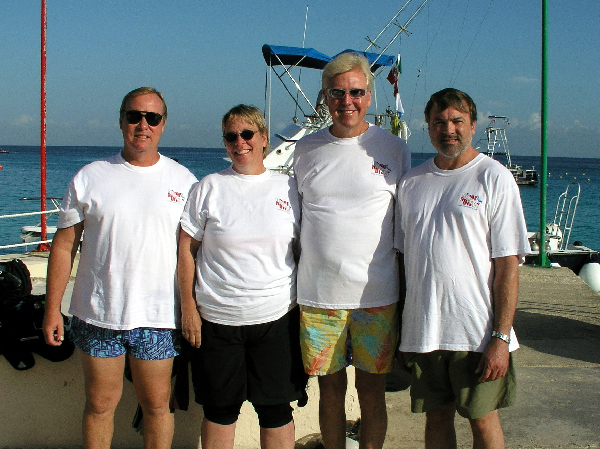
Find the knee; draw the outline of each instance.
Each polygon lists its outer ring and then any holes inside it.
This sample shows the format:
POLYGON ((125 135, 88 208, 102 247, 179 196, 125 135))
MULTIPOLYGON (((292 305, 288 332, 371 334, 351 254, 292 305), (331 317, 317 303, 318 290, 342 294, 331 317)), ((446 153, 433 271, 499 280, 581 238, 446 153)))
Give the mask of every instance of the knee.
POLYGON ((453 405, 445 405, 426 412, 426 426, 433 426, 454 425, 454 420, 456 411, 456 407, 453 405))
POLYGON ((283 404, 269 405, 252 404, 258 416, 260 428, 268 429, 282 427, 290 423, 293 419, 292 411, 294 411, 288 402, 283 404))
POLYGON ((210 422, 224 426, 228 426, 235 423, 237 421, 241 408, 242 404, 234 404, 236 405, 226 406, 221 407, 219 406, 213 406, 205 405, 203 406, 204 416, 210 422))
POLYGON ((110 413, 114 413, 121 397, 121 391, 107 392, 95 392, 86 394, 85 411, 88 414, 100 415, 110 413))
POLYGON ((474 419, 469 419, 469 422, 472 428, 474 434, 483 434, 490 431, 496 431, 501 430, 501 426, 498 412, 496 410, 489 413, 483 417, 474 419))
POLYGON ((170 390, 162 391, 154 391, 150 392, 137 390, 136 392, 138 401, 145 415, 154 416, 164 415, 170 412, 169 404, 170 394, 170 390))
POLYGON ((153 402, 143 401, 145 402, 140 401, 140 405, 145 416, 154 417, 163 416, 171 413, 168 400, 163 402, 153 402))

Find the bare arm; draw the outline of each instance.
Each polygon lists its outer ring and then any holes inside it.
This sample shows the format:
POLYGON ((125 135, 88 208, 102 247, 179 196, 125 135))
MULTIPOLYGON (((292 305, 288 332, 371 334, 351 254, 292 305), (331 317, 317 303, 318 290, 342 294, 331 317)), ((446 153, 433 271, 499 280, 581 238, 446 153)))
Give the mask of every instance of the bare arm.
MULTIPOLYGON (((494 267, 494 277, 492 289, 494 309, 494 330, 509 336, 513 322, 518 300, 519 277, 517 256, 509 256, 493 259, 494 267)), ((506 375, 508 369, 509 357, 508 344, 500 339, 493 337, 485 349, 477 372, 481 374, 479 381, 483 382, 495 380, 506 375)))
POLYGON ((71 272, 84 227, 84 221, 67 228, 57 230, 54 236, 48 263, 44 319, 43 324, 43 330, 46 343, 53 346, 59 346, 64 339, 64 335, 63 320, 61 312, 61 303, 71 272))
MULTIPOLYGON (((402 252, 398 252, 397 255, 399 267, 399 273, 398 271, 400 285, 400 289, 398 305, 399 321, 399 333, 401 334, 402 324, 402 317, 405 303, 406 291, 406 280, 404 259, 404 255, 402 252)), ((400 340, 401 335, 399 334, 398 347, 396 353, 396 359, 401 369, 409 373, 412 371, 406 364, 404 356, 404 353, 400 352, 399 348, 400 340)))
POLYGON ((183 336, 187 339, 192 346, 198 348, 201 343, 201 321, 196 302, 194 293, 195 287, 195 260, 201 243, 193 238, 182 229, 180 231, 178 257, 177 274, 181 303, 182 320, 181 318, 183 336))

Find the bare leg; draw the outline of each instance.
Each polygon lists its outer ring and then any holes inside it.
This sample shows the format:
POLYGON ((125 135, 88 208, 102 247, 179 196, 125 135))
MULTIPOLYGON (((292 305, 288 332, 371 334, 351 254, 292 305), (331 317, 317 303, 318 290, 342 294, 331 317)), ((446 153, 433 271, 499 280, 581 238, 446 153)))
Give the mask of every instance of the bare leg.
POLYGON ((448 405, 439 407, 433 410, 426 412, 425 445, 425 449, 456 449, 457 443, 454 422, 455 412, 456 410, 454 405, 448 405))
POLYGON ((497 410, 489 413, 483 418, 469 420, 470 422, 473 433, 473 449, 504 449, 505 443, 503 431, 500 422, 498 411, 497 410))
POLYGON ((125 355, 114 358, 102 358, 94 357, 81 353, 84 373, 86 399, 83 420, 83 430, 84 448, 89 449, 110 449, 114 428, 114 414, 122 394, 125 359, 125 355))
POLYGON ((201 447, 204 449, 232 449, 234 445, 235 435, 236 423, 229 425, 221 425, 208 420, 209 419, 204 418, 202 423, 201 442, 201 447))
POLYGON ((318 377, 320 391, 319 414, 320 427, 324 445, 326 449, 344 449, 345 445, 346 431, 345 398, 347 386, 347 379, 346 370, 344 369, 333 374, 318 377))
POLYGON ((385 374, 376 374, 368 373, 356 368, 356 380, 355 384, 357 389, 361 412, 360 445, 360 449, 382 449, 385 438, 387 429, 387 414, 385 398, 385 374))
POLYGON ((260 435, 261 449, 294 449, 295 443, 295 430, 294 423, 293 421, 283 426, 276 428, 260 428, 260 435))
POLYGON ((129 358, 135 391, 143 412, 144 426, 144 448, 167 449, 171 447, 174 430, 174 417, 169 408, 173 359, 157 360, 158 361, 142 360, 131 356, 129 358))

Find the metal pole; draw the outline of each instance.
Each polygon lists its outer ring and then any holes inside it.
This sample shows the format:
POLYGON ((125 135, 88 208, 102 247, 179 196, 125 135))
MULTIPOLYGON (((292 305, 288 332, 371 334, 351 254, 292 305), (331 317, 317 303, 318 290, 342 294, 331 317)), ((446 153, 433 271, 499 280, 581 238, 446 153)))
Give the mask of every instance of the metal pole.
MULTIPOLYGON (((41 0, 41 134, 40 157, 40 166, 41 198, 40 211, 42 212, 41 219, 41 241, 47 240, 47 218, 44 213, 46 210, 46 29, 47 25, 46 18, 46 0, 41 0)), ((48 251, 51 247, 46 243, 42 243, 37 247, 37 251, 48 251)))
POLYGON ((548 86, 548 9, 547 0, 542 0, 542 62, 541 103, 541 172, 540 195, 540 233, 539 252, 537 260, 537 264, 542 267, 549 267, 551 266, 546 249, 546 209, 547 187, 547 140, 548 106, 547 96, 548 86))

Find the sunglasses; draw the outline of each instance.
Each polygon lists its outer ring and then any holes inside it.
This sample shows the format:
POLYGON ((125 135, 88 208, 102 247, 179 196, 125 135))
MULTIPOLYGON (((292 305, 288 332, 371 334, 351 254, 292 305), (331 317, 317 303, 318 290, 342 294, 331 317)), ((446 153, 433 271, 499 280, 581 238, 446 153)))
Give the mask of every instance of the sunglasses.
POLYGON ((125 111, 125 115, 126 121, 130 124, 135 124, 139 123, 142 119, 142 117, 145 117, 146 121, 149 126, 156 126, 163 120, 163 115, 153 112, 149 112, 133 110, 128 110, 130 111, 125 111))
POLYGON ((349 94, 351 98, 357 99, 363 97, 366 93, 366 89, 359 89, 359 88, 347 90, 336 88, 330 88, 325 90, 330 97, 337 99, 341 99, 345 98, 346 94, 349 94))
POLYGON ((243 140, 247 141, 251 140, 254 136, 254 134, 260 132, 257 130, 255 131, 246 129, 238 133, 232 132, 228 132, 224 134, 223 133, 223 138, 226 142, 231 143, 237 142, 238 134, 243 140))

